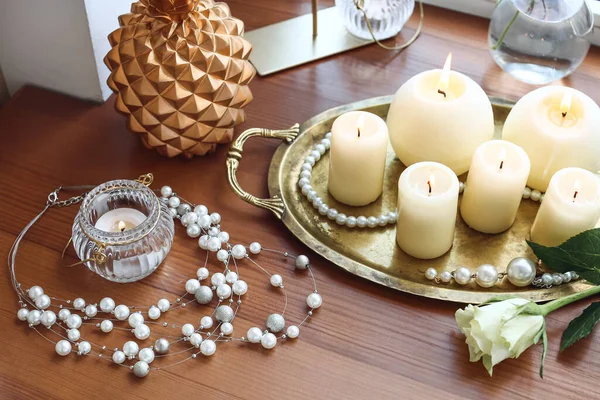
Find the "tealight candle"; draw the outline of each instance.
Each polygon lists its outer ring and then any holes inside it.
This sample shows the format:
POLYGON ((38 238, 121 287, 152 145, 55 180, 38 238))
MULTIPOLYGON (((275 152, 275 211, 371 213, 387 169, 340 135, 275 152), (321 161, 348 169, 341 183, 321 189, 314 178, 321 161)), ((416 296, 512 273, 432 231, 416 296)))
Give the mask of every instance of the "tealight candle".
POLYGON ((531 229, 531 241, 546 246, 555 246, 559 245, 571 237, 594 227, 600 218, 600 178, 589 171, 579 168, 566 168, 557 172, 551 179, 547 190, 531 229))
POLYGON ((451 248, 453 243, 456 220, 459 189, 459 184, 456 174, 449 168, 439 163, 433 162, 421 162, 410 166, 401 174, 398 185, 398 214, 396 238, 398 244, 403 251, 414 257, 422 259, 431 259, 441 256, 451 248))
POLYGON ((94 226, 98 229, 107 232, 123 232, 134 228, 146 220, 147 216, 140 211, 132 208, 119 208, 117 209, 109 210, 97 220, 94 226))
POLYGON ((472 228, 483 233, 498 233, 506 230, 511 227, 515 220, 530 170, 530 159, 522 148, 510 142, 499 140, 493 140, 484 143, 477 148, 472 160, 461 202, 460 210, 463 220, 472 228))
POLYGON ((594 101, 583 93, 570 88, 559 86, 550 86, 537 89, 527 94, 517 102, 507 117, 503 130, 503 139, 516 143, 526 151, 531 161, 531 170, 527 186, 543 192, 547 189, 550 179, 558 170, 569 167, 580 167, 596 173, 600 168, 600 109, 594 101))
POLYGON ((494 130, 494 121, 492 107, 488 97, 479 85, 467 76, 450 69, 450 54, 442 71, 438 69, 417 74, 402 85, 395 95, 389 109, 387 120, 391 143, 401 162, 407 166, 422 161, 435 161, 447 165, 458 175, 467 172, 475 149, 482 143, 493 138, 494 130))
POLYGON ((353 206, 363 206, 375 201, 382 193, 388 142, 388 132, 385 122, 379 116, 363 111, 354 111, 339 116, 334 122, 332 128, 329 167, 328 189, 330 194, 339 202, 353 206))

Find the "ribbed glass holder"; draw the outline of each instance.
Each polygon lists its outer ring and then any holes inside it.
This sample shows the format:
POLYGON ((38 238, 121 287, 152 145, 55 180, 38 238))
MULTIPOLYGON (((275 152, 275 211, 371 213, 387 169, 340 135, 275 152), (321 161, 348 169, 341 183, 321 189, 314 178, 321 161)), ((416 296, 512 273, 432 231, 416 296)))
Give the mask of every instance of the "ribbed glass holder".
POLYGON ((151 189, 136 181, 128 180, 115 180, 103 184, 95 188, 87 194, 75 219, 72 230, 73 245, 78 256, 90 270, 108 280, 123 283, 138 281, 154 272, 169 252, 174 238, 174 223, 166 203, 158 198, 151 189), (120 208, 132 208, 144 214, 147 218, 140 224, 132 229, 121 232, 107 232, 96 228, 95 224, 101 216, 112 210, 120 208), (98 254, 103 260, 99 261, 98 254))

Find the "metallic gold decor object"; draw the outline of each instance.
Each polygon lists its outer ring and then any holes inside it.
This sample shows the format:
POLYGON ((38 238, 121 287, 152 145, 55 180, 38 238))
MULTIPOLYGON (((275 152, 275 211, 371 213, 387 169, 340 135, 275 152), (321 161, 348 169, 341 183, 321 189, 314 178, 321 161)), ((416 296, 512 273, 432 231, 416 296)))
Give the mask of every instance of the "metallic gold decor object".
MULTIPOLYGON (((518 288, 506 281, 491 288, 481 288, 473 282, 465 285, 454 283, 439 285, 427 280, 424 273, 430 266, 440 271, 452 271, 461 266, 465 266, 473 270, 483 264, 494 264, 500 272, 505 272, 510 260, 523 256, 536 260, 525 241, 538 208, 539 202, 523 199, 514 225, 506 232, 494 235, 483 234, 470 229, 458 215, 454 243, 451 251, 435 260, 421 260, 408 256, 399 249, 395 240, 395 226, 358 230, 341 226, 319 214, 301 194, 297 184, 302 163, 312 149, 329 131, 336 117, 348 111, 363 110, 374 113, 385 119, 392 97, 386 96, 362 101, 328 110, 301 124, 297 134, 296 127, 283 131, 252 129, 243 133, 233 146, 227 160, 229 181, 237 195, 249 203, 271 210, 295 236, 314 251, 333 263, 354 274, 391 288, 426 297, 464 303, 480 303, 500 294, 516 295, 536 301, 546 301, 579 291, 590 286, 582 280, 546 289, 528 287, 518 288), (269 169, 268 182, 271 199, 259 199, 244 191, 235 178, 245 141, 252 136, 269 137, 283 141, 273 156, 269 169)), ((311 184, 323 201, 346 215, 377 215, 396 208, 398 178, 404 167, 389 147, 383 196, 373 204, 363 207, 350 207, 337 202, 327 193, 328 161, 324 159, 313 167, 311 184)), ((500 138, 503 124, 513 103, 492 97, 496 129, 494 138, 500 138)), ((459 176, 460 181, 465 181, 465 176, 459 176)))
POLYGON ((112 47, 104 61, 111 71, 108 84, 117 95, 116 109, 128 116, 128 128, 140 135, 145 145, 168 157, 203 155, 216 149, 217 144, 231 142, 234 127, 245 120, 244 108, 253 98, 248 85, 256 71, 248 60, 252 47, 242 36, 244 32, 244 22, 231 16, 227 5, 209 0, 142 0, 132 4, 131 13, 120 16, 120 27, 108 36, 112 47))

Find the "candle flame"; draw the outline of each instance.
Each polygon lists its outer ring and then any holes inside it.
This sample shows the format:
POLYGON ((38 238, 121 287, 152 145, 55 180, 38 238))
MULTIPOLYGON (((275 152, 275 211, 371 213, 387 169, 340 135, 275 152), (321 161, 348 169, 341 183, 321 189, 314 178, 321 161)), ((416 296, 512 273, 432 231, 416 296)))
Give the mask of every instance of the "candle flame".
POLYGON ((357 126, 358 136, 359 138, 361 134, 361 130, 363 130, 365 121, 364 114, 361 114, 358 119, 357 122, 357 126))
POLYGON ((438 84, 438 93, 442 94, 446 99, 446 93, 449 86, 449 82, 451 67, 452 54, 449 53, 445 62, 438 84))
POLYGON ((435 183, 435 175, 432 173, 429 178, 428 183, 427 181, 428 187, 428 193, 430 196, 432 192, 432 188, 435 183))
POLYGON ((499 153, 499 158, 500 162, 499 165, 499 169, 502 170, 506 156, 506 150, 503 148, 502 148, 499 153))
POLYGON ((125 231, 126 227, 126 225, 124 221, 119 221, 118 226, 118 230, 121 232, 125 231))
POLYGON ((560 105, 560 109, 563 118, 566 117, 567 113, 570 111, 572 99, 572 90, 568 89, 567 89, 564 94, 560 105))

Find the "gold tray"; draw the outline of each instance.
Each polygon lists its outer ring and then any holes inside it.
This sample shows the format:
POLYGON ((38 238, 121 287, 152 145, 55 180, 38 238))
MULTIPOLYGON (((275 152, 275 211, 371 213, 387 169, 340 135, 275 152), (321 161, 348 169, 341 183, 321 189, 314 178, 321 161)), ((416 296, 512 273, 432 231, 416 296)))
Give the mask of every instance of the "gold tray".
MULTIPOLYGON (((396 225, 374 228, 352 229, 339 225, 318 213, 301 193, 297 184, 302 163, 314 145, 319 142, 330 129, 336 117, 351 110, 365 110, 386 118, 392 96, 386 96, 365 100, 331 109, 287 130, 250 129, 241 134, 232 144, 227 161, 229 183, 236 194, 251 204, 271 210, 297 238, 318 254, 351 273, 388 287, 421 296, 463 303, 479 303, 499 294, 516 295, 536 301, 546 301, 588 288, 588 284, 582 281, 573 282, 548 289, 518 288, 506 281, 492 288, 481 288, 475 282, 462 286, 455 283, 437 284, 425 278, 424 273, 428 267, 451 270, 459 266, 466 266, 472 270, 484 263, 494 264, 502 273, 511 259, 520 256, 535 258, 525 241, 539 205, 531 200, 523 200, 514 226, 504 233, 493 235, 479 233, 469 228, 458 215, 453 247, 448 253, 434 260, 420 260, 403 253, 395 242, 396 225), (246 140, 254 136, 273 138, 285 141, 277 149, 271 161, 268 177, 270 199, 259 199, 244 191, 237 182, 236 173, 246 140)), ((348 207, 334 200, 327 192, 328 166, 328 152, 316 163, 312 173, 311 184, 326 204, 347 215, 375 215, 395 210, 397 200, 397 181, 404 167, 389 146, 383 195, 374 203, 364 207, 348 207)), ((494 138, 500 138, 503 124, 513 104, 503 99, 491 98, 496 126, 494 138)), ((466 174, 458 178, 465 182, 466 174)))

